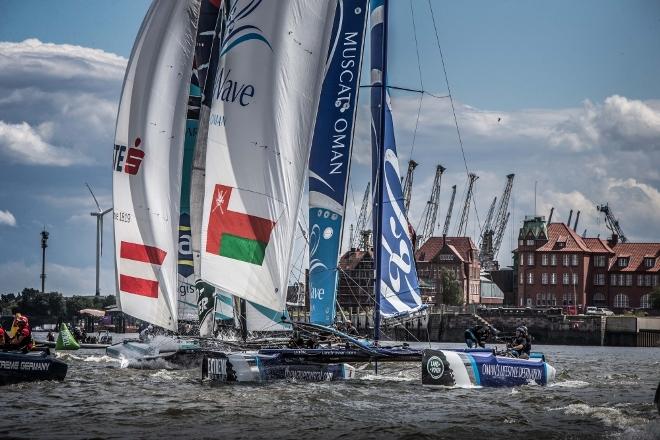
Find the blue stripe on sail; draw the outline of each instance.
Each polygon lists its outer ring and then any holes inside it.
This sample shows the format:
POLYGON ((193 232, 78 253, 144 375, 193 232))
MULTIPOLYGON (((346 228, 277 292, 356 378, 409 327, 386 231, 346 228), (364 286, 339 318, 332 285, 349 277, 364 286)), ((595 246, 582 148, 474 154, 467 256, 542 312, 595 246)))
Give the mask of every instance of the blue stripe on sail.
POLYGON ((309 211, 310 251, 310 272, 309 276, 310 294, 310 319, 312 323, 330 325, 334 323, 337 281, 337 267, 342 235, 342 229, 355 117, 366 21, 367 0, 338 1, 326 69, 312 142, 309 165, 309 176, 310 207, 309 211))
POLYGON ((216 299, 221 302, 233 308, 233 301, 231 297, 224 294, 218 293, 216 293, 216 299))
POLYGON ((292 325, 289 323, 290 319, 289 315, 286 310, 282 311, 277 311, 261 305, 251 301, 248 301, 250 305, 262 315, 272 322, 285 327, 289 327, 292 325), (286 318, 283 320, 282 318, 286 318))

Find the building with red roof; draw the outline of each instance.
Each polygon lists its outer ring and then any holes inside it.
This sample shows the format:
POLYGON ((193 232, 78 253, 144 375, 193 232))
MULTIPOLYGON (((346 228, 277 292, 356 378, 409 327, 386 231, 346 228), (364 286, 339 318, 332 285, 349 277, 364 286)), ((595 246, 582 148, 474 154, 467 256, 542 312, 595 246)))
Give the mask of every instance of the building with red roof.
POLYGON ((425 294, 433 298, 433 302, 437 302, 441 293, 441 273, 443 269, 453 272, 463 291, 465 304, 480 303, 480 264, 478 256, 478 249, 470 237, 431 237, 424 243, 416 253, 417 270, 421 285, 426 285, 425 294))
POLYGON ((563 223, 551 223, 546 226, 544 217, 527 217, 519 233, 518 246, 514 251, 517 305, 531 307, 561 306, 568 309, 581 310, 588 306, 609 307, 618 310, 644 308, 650 308, 650 293, 660 280, 660 243, 619 243, 616 236, 609 240, 581 237, 571 228, 563 223))

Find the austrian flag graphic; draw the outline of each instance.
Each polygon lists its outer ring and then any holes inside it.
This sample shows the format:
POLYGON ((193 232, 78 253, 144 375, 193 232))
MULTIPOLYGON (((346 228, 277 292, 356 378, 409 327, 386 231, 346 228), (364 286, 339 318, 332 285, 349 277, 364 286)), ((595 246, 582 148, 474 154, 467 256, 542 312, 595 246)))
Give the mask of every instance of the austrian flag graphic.
POLYGON ((208 225, 206 252, 217 255, 257 265, 262 265, 265 256, 265 252, 270 239, 271 233, 275 225, 275 221, 246 213, 229 210, 230 199, 236 196, 237 189, 223 185, 215 185, 208 225))
POLYGON ((120 291, 151 298, 158 298, 159 284, 155 279, 154 266, 161 266, 166 256, 166 252, 156 247, 142 244, 121 241, 120 248, 121 270, 119 284, 120 291))

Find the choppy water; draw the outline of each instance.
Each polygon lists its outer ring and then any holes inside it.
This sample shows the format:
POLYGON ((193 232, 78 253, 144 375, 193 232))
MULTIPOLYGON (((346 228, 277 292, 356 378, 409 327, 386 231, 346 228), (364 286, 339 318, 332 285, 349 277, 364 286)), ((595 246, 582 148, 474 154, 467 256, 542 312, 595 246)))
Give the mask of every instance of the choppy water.
POLYGON ((381 366, 378 377, 368 368, 360 369, 357 380, 327 383, 280 382, 257 385, 208 386, 200 384, 200 371, 164 369, 151 370, 124 368, 116 361, 104 356, 101 350, 59 355, 70 364, 67 378, 63 383, 48 382, 13 385, 0 388, 0 438, 161 438, 286 438, 309 439, 341 438, 350 439, 375 438, 481 438, 580 438, 660 439, 660 418, 653 403, 654 393, 660 379, 660 349, 550 346, 537 346, 557 369, 559 380, 549 387, 529 386, 511 389, 430 389, 421 386, 418 365, 381 366))

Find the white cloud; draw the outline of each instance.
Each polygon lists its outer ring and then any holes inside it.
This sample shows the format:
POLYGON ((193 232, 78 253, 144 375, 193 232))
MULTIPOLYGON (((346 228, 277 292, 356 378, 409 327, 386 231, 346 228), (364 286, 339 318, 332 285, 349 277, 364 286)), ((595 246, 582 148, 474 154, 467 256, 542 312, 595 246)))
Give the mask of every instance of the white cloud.
POLYGON ((52 132, 52 123, 44 123, 40 129, 35 129, 25 122, 18 124, 10 124, 0 121, 0 152, 14 161, 20 163, 30 165, 42 165, 65 166, 87 162, 88 160, 83 157, 77 157, 72 151, 49 144, 39 132, 40 131, 48 137, 52 132))
POLYGON ((8 210, 0 210, 0 225, 16 226, 16 220, 13 214, 8 210))
POLYGON ((550 140, 552 145, 565 145, 574 151, 580 151, 600 147, 607 149, 656 152, 660 151, 660 108, 654 107, 652 103, 648 103, 638 100, 631 100, 621 96, 614 95, 605 99, 604 104, 597 105, 585 100, 582 110, 573 118, 568 119, 555 126, 550 140))
MULTIPOLYGON (((660 184, 660 102, 652 100, 641 101, 615 95, 599 103, 585 102, 581 107, 553 109, 524 109, 516 111, 483 110, 456 101, 456 110, 469 168, 480 176, 474 189, 478 213, 471 209, 468 231, 477 243, 481 223, 485 220, 489 205, 494 196, 500 197, 507 173, 516 173, 511 204, 512 218, 500 251, 500 260, 506 264, 510 261, 510 249, 516 246, 518 229, 525 215, 534 215, 534 184, 538 183, 536 214, 548 216, 551 206, 555 207, 554 221, 567 221, 569 210, 581 211, 578 231, 581 235, 586 228, 588 236, 608 236, 603 214, 597 211, 596 205, 608 202, 630 240, 660 241, 660 222, 652 222, 660 210, 658 199, 660 184)), ((424 98, 413 155, 419 165, 416 171, 409 219, 416 227, 429 196, 435 165, 439 163, 447 167, 443 180, 437 223, 443 225, 452 185, 458 185, 450 233, 454 231, 461 210, 466 178, 464 165, 448 100, 424 98)), ((392 101, 395 129, 401 172, 404 173, 411 151, 419 98, 396 94, 392 101)), ((370 173, 369 109, 362 104, 358 120, 352 178, 359 176, 365 183, 370 173)), ((360 202, 363 186, 354 184, 354 196, 349 194, 348 223, 354 222, 353 196, 360 202)))
POLYGON ((77 46, 43 43, 38 40, 32 39, 17 43, 0 42, 0 156, 19 164, 58 166, 66 166, 107 162, 108 150, 112 144, 118 99, 126 63, 124 58, 99 50, 77 46))

